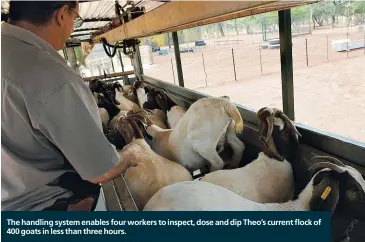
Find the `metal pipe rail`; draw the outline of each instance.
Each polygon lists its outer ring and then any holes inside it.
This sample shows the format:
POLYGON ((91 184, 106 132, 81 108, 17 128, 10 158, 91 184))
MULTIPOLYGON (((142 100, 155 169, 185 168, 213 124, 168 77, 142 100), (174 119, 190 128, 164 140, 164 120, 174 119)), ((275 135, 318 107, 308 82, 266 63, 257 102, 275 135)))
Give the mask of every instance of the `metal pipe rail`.
POLYGON ((119 72, 110 74, 106 74, 106 76, 103 75, 88 77, 82 79, 86 82, 89 81, 96 79, 105 78, 122 77, 125 76, 132 75, 136 72, 133 71, 127 71, 123 72, 119 72))

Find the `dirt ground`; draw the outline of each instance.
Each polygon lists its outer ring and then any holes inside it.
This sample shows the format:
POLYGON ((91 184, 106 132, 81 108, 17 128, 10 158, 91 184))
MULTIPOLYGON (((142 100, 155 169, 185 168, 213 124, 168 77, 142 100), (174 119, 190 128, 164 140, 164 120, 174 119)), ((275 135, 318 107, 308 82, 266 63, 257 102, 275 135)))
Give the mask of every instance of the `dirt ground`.
MULTIPOLYGON (((294 79, 295 118, 297 122, 365 143, 365 56, 351 59, 327 63, 319 66, 306 68, 295 72, 294 79)), ((232 82, 215 86, 197 89, 197 91, 214 96, 229 95, 232 101, 256 110, 264 106, 276 107, 282 109, 281 90, 281 78, 280 73, 261 76, 260 78, 252 78, 244 81, 232 82)))
MULTIPOLYGON (((295 117, 297 122, 365 143, 365 52, 364 48, 343 53, 333 51, 331 44, 333 40, 344 39, 359 40, 364 39, 364 32, 358 32, 357 28, 347 29, 330 29, 315 30, 311 35, 303 35, 293 38, 295 117), (307 67, 306 41, 308 53, 308 65, 307 67)), ((193 53, 181 53, 185 87, 214 96, 229 95, 234 102, 256 110, 264 106, 276 107, 282 109, 281 90, 280 57, 279 49, 259 49, 260 36, 245 36, 224 37, 231 40, 239 38, 243 43, 231 45, 217 45, 216 40, 206 40, 207 45, 193 53), (232 48, 235 61, 236 79, 234 73, 232 54, 232 48)), ((144 70, 145 74, 171 83, 178 82, 177 78, 175 60, 172 52, 167 56, 153 56, 154 65, 144 70), (173 63, 174 75, 171 69, 173 63)))

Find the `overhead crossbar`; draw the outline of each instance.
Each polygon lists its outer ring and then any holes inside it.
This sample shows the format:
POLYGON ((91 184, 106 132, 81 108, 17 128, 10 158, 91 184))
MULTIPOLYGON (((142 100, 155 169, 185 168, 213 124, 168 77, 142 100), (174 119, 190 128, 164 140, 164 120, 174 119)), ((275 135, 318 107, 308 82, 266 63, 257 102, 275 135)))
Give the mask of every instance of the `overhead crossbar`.
POLYGON ((106 38, 109 43, 126 39, 131 39, 144 37, 164 33, 172 32, 180 30, 228 20, 267 12, 280 10, 308 4, 318 2, 310 0, 302 1, 293 1, 281 0, 279 1, 192 1, 177 1, 166 3, 129 22, 107 32, 99 35, 92 36, 93 42, 99 42, 102 37, 106 38))

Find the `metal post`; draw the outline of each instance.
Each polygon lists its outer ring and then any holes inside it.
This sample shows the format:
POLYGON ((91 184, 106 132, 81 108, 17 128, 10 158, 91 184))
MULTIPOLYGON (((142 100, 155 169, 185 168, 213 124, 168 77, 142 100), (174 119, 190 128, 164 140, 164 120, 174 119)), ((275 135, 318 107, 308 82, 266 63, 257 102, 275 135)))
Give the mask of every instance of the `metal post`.
POLYGON ((184 87, 184 82, 182 69, 180 53, 178 37, 177 32, 172 32, 172 35, 174 47, 175 56, 177 72, 178 76, 179 86, 184 87))
POLYGON ((291 13, 290 8, 286 10, 282 10, 278 11, 279 23, 280 52, 281 66, 282 88, 283 111, 290 119, 294 120, 295 115, 294 114, 294 101, 293 78, 293 68, 292 45, 291 22, 291 13))
POLYGON ((261 75, 263 74, 262 57, 261 50, 261 44, 259 43, 258 47, 259 45, 259 52, 260 56, 259 54, 260 58, 260 61, 261 75))
POLYGON ((202 52, 203 67, 204 71, 204 72, 206 76, 205 80, 206 84, 206 86, 208 86, 207 79, 207 75, 206 71, 205 66, 204 56, 202 52))
POLYGON ((236 73, 235 60, 234 55, 234 51, 232 47, 232 53, 233 67, 234 73, 235 81, 237 81, 236 73))
POLYGON ((113 58, 110 58, 113 72, 115 72, 114 63, 113 62, 113 58))
POLYGON ((65 58, 65 60, 68 60, 68 57, 67 52, 65 47, 63 50, 63 51, 65 58))
POLYGON ((308 50, 307 39, 306 37, 305 42, 306 55, 306 59, 307 67, 309 66, 308 59, 308 50))
MULTIPOLYGON (((124 66, 122 56, 120 50, 118 50, 118 53, 121 65, 122 71, 123 73, 124 71, 124 66)), ((123 76, 123 81, 125 85, 128 85, 129 84, 128 80, 128 76, 123 76)))
POLYGON ((135 63, 138 67, 139 74, 141 74, 142 76, 143 72, 143 67, 141 57, 139 46, 140 45, 136 45, 136 52, 134 58, 136 59, 136 63, 135 63))
POLYGON ((172 57, 171 59, 171 63, 172 71, 174 82, 174 84, 176 84, 174 72, 173 64, 172 57))
POLYGON ((69 66, 74 70, 77 72, 77 66, 75 54, 73 48, 74 47, 69 47, 67 48, 66 49, 67 55, 69 63, 69 66))

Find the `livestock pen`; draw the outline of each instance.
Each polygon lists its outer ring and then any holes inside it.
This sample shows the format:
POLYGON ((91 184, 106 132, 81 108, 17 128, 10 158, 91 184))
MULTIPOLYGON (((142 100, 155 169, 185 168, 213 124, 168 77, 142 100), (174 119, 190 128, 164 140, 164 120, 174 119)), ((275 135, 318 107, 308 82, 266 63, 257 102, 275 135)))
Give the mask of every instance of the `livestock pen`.
MULTIPOLYGON (((165 92, 173 101, 186 110, 196 101, 210 96, 184 87, 184 75, 182 68, 177 31, 189 28, 272 11, 278 11, 279 27, 280 57, 282 100, 283 113, 291 119, 302 136, 300 140, 300 163, 296 171, 295 194, 299 194, 307 183, 310 175, 308 168, 315 162, 312 158, 313 154, 336 157, 345 164, 354 167, 365 176, 365 145, 354 140, 342 137, 295 122, 295 115, 293 77, 293 63, 291 21, 291 8, 302 5, 315 3, 319 1, 251 1, 243 2, 239 1, 225 2, 184 2, 140 1, 124 13, 113 12, 110 7, 114 8, 114 3, 99 1, 82 1, 80 14, 84 22, 80 28, 75 29, 75 33, 68 43, 68 49, 76 45, 81 46, 85 53, 90 53, 90 49, 96 44, 102 43, 105 51, 110 58, 116 55, 120 57, 120 62, 123 66, 122 53, 130 58, 134 70, 130 72, 125 72, 89 78, 85 78, 85 82, 97 78, 106 81, 120 80, 124 85, 131 85, 137 80, 143 80, 149 86, 165 92), (140 38, 163 33, 172 33, 177 75, 177 85, 172 82, 162 81, 144 74, 139 48, 140 38), (105 4, 105 11, 97 11, 99 4, 105 4)), ((240 164, 242 167, 254 160, 262 149, 262 144, 259 139, 260 135, 256 112, 249 107, 236 104, 244 122, 243 132, 239 137, 245 144, 246 148, 240 164)), ((134 211, 138 209, 123 176, 103 185, 103 192, 108 210, 113 211, 134 211)), ((352 222, 352 218, 335 218, 333 222, 332 236, 334 241, 338 241, 352 222)), ((361 228, 364 228, 365 224, 360 223, 352 230, 351 241, 364 242, 364 234, 361 228)), ((68 56, 71 66, 75 62, 76 56, 68 56)))

